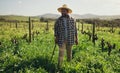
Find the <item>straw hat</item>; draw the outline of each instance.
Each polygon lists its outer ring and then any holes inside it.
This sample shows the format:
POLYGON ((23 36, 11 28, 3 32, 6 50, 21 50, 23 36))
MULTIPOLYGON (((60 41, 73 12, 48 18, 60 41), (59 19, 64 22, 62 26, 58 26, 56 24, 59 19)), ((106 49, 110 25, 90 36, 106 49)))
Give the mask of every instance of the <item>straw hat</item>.
POLYGON ((67 9, 68 11, 68 13, 72 13, 72 10, 70 8, 69 9, 65 3, 63 6, 57 9, 60 13, 62 9, 67 9))

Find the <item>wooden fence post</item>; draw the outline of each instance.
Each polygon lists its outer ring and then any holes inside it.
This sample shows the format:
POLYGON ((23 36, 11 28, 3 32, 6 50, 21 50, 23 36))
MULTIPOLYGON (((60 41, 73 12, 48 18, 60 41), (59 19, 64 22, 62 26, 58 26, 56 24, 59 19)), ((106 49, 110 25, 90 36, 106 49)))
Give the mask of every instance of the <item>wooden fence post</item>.
POLYGON ((78 32, 79 30, 80 25, 79 24, 80 22, 78 20, 78 32))
POLYGON ((29 16, 29 44, 31 41, 31 20, 29 16))
POLYGON ((83 32, 83 22, 81 22, 82 26, 81 32, 83 32))
POLYGON ((16 30, 18 27, 17 22, 15 24, 16 26, 16 30))
POLYGON ((46 23, 46 30, 49 30, 48 23, 48 21, 46 21, 47 25, 46 23))
POLYGON ((31 23, 32 25, 32 30, 34 28, 33 21, 34 23, 33 19, 31 23))
POLYGON ((105 42, 103 38, 101 40, 101 47, 102 45, 101 49, 102 47, 102 53, 104 50, 105 42))
POLYGON ((92 30, 93 28, 92 33, 93 31, 92 37, 92 41, 95 46, 95 26, 96 22, 93 23, 93 27, 92 30))

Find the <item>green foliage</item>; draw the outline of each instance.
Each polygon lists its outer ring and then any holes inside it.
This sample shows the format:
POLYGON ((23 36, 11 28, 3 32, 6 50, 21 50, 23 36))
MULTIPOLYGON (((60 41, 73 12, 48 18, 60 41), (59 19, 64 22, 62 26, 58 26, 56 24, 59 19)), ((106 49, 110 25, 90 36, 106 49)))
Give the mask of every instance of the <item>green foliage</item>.
MULTIPOLYGON (((49 31, 45 31, 45 27, 44 22, 40 23, 35 22, 34 25, 35 26, 33 30, 31 31, 37 31, 41 33, 37 35, 37 34, 34 35, 34 39, 30 44, 25 40, 29 39, 27 35, 27 39, 22 39, 23 35, 27 33, 28 35, 28 28, 19 27, 25 24, 24 23, 20 23, 21 25, 20 24, 17 30, 14 26, 11 29, 10 26, 5 25, 1 27, 0 28, 1 29, 0 34, 0 43, 1 41, 0 50, 0 72, 3 73, 46 73, 56 73, 57 71, 58 52, 58 45, 55 51, 55 56, 54 54, 53 59, 51 62, 50 60, 54 46, 55 45, 54 42, 53 22, 49 23, 49 31), (15 39, 17 40, 17 44, 11 42, 11 39, 15 39)), ((66 59, 66 53, 65 55, 63 64, 61 69, 60 72, 65 73, 119 73, 120 71, 120 51, 119 53, 120 45, 120 35, 116 33, 120 31, 119 29, 116 29, 116 32, 111 34, 110 32, 105 32, 99 31, 95 33, 97 33, 99 38, 96 42, 96 43, 95 47, 94 45, 91 41, 87 40, 89 39, 87 35, 79 33, 81 32, 79 31, 78 30, 78 35, 79 43, 76 47, 76 45, 74 45, 72 50, 73 56, 73 58, 71 62, 67 62, 66 59), (107 51, 102 52, 100 45, 100 42, 101 38, 104 38, 106 42, 107 41, 111 42, 112 44, 114 43, 118 46, 114 49, 113 49, 110 56, 108 56, 107 51)), ((85 26, 84 24, 84 30, 88 31, 87 28, 92 26, 86 24, 85 26)), ((101 29, 107 30, 110 28, 103 27, 101 29)), ((89 29, 91 33, 91 31, 93 30, 89 29)), ((28 24, 26 23, 25 23, 26 25, 28 24)), ((107 47, 107 46, 108 45, 104 46, 107 47)), ((5 23, 0 23, 3 24, 5 23)))

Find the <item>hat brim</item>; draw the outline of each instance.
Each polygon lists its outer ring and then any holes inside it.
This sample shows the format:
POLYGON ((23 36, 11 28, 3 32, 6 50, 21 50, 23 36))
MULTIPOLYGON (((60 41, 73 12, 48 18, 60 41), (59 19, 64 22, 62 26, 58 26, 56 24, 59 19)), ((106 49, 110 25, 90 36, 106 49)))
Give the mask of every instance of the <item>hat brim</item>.
POLYGON ((72 13, 72 10, 69 8, 61 7, 57 9, 61 14, 62 9, 67 9, 68 11, 68 13, 72 13))

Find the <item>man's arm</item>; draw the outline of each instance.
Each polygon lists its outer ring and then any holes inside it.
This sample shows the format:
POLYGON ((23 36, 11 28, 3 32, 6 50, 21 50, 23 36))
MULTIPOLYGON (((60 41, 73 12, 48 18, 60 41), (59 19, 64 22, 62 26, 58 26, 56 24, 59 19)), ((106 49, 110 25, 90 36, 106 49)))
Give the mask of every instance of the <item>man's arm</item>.
POLYGON ((78 41, 77 32, 76 21, 74 21, 75 29, 75 41, 76 45, 78 45, 78 41))
POLYGON ((55 41, 56 44, 58 41, 58 36, 57 38, 58 34, 58 19, 55 23, 54 27, 54 31, 55 41))

